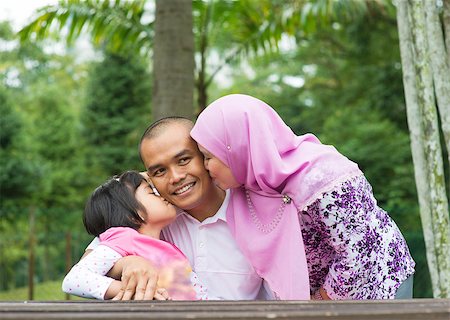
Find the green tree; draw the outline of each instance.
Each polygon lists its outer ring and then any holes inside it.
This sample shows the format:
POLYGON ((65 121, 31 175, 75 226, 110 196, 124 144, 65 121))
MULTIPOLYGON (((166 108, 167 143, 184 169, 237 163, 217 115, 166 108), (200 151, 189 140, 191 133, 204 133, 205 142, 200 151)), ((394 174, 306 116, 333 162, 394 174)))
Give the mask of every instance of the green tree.
POLYGON ((133 54, 125 57, 106 51, 104 60, 93 67, 90 73, 90 78, 87 91, 87 104, 83 113, 84 135, 89 147, 87 158, 90 167, 96 168, 96 174, 92 173, 90 177, 96 177, 96 184, 98 184, 109 176, 120 173, 126 169, 137 169, 141 166, 137 150, 137 145, 144 128, 150 123, 151 118, 148 112, 151 99, 150 95, 151 89, 150 78, 145 63, 133 54))
POLYGON ((0 173, 0 271, 1 278, 0 281, 0 290, 4 290, 14 286, 14 268, 16 264, 26 257, 27 252, 24 247, 17 247, 12 248, 7 245, 7 239, 13 235, 12 231, 19 225, 23 215, 21 211, 26 205, 24 203, 21 209, 13 202, 23 200, 29 193, 27 186, 28 177, 32 170, 32 166, 29 161, 23 165, 25 156, 21 149, 22 119, 18 113, 11 104, 7 93, 2 86, 0 89, 0 112, 2 116, 0 119, 0 166, 2 169, 0 173))
POLYGON ((60 31, 67 26, 69 30, 67 41, 70 45, 84 30, 91 36, 93 43, 99 46, 108 46, 108 51, 126 55, 133 51, 139 53, 148 58, 151 54, 150 48, 154 48, 153 64, 155 85, 153 92, 153 113, 154 119, 175 114, 193 117, 193 90, 194 54, 192 28, 192 6, 190 2, 181 0, 173 1, 156 1, 156 14, 159 18, 155 23, 152 19, 148 22, 148 16, 154 14, 151 9, 147 10, 145 0, 131 1, 93 0, 89 1, 71 0, 61 0, 57 5, 47 6, 38 11, 36 19, 20 31, 21 39, 30 39, 35 35, 40 39, 48 37, 51 28, 54 24, 60 31), (154 32, 153 23, 160 34, 154 38, 154 32), (178 93, 173 94, 174 87, 178 93))
MULTIPOLYGON (((1 79, 2 115, 2 134, 5 133, 1 157, 2 164, 1 183, 1 222, 2 268, 15 271, 9 275, 7 286, 24 285, 28 269, 31 283, 50 277, 59 277, 64 271, 64 264, 57 263, 60 257, 64 257, 64 232, 70 228, 72 231, 81 230, 79 216, 86 193, 86 184, 83 153, 84 148, 80 134, 79 114, 80 108, 79 89, 83 82, 83 74, 73 61, 73 57, 45 53, 42 48, 32 44, 15 45, 13 33, 2 32, 5 41, 12 41, 0 53, 3 70, 1 79), (35 243, 36 251, 27 252, 31 243, 35 243), (28 216, 35 218, 28 221, 28 216), (27 268, 28 256, 30 261, 27 268)), ((2 31, 8 30, 9 26, 2 24, 2 31)))

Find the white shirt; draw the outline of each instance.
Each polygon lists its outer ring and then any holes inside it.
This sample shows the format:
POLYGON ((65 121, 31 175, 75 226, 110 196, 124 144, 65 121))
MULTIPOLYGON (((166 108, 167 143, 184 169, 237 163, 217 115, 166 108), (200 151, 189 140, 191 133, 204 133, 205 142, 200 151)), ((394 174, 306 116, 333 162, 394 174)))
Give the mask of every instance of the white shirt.
POLYGON ((244 300, 266 299, 270 297, 263 287, 263 281, 239 249, 232 235, 226 222, 226 212, 230 198, 230 192, 227 191, 223 204, 215 215, 200 222, 182 210, 174 221, 162 231, 163 239, 176 245, 187 257, 193 269, 201 281, 208 289, 209 299, 244 300))

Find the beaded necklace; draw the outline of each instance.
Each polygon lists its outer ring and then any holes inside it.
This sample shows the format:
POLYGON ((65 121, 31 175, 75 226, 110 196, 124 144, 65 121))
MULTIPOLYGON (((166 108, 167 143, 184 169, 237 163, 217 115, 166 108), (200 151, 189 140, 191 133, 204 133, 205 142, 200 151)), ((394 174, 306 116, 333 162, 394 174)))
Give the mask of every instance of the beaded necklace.
POLYGON ((245 188, 245 192, 247 203, 248 208, 253 221, 257 228, 264 233, 269 233, 274 230, 281 220, 284 211, 287 204, 291 203, 291 199, 287 194, 282 195, 282 202, 274 218, 271 222, 267 224, 263 224, 256 214, 253 203, 251 199, 249 191, 245 188))

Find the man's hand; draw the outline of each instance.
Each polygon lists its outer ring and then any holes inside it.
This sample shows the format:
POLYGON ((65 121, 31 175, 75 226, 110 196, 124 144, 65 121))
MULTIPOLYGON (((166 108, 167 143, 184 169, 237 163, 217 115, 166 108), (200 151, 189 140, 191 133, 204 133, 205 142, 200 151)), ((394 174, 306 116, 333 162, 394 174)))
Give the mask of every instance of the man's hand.
POLYGON ((154 298, 158 279, 158 270, 147 260, 138 256, 127 256, 118 261, 110 272, 110 276, 114 277, 121 274, 121 281, 122 285, 120 291, 112 300, 151 300, 154 298))
POLYGON ((172 300, 168 293, 166 289, 162 288, 158 288, 156 291, 154 298, 154 300, 172 300))

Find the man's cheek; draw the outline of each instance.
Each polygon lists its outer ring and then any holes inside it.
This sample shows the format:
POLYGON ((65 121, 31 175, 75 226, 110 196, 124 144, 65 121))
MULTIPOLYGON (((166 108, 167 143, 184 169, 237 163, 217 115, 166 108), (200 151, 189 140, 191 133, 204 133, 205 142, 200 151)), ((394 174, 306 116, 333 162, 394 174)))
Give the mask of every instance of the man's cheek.
POLYGON ((152 179, 153 184, 158 191, 161 197, 162 197, 168 200, 167 198, 170 197, 170 193, 169 195, 167 187, 164 183, 158 183, 157 181, 153 180, 152 179))

